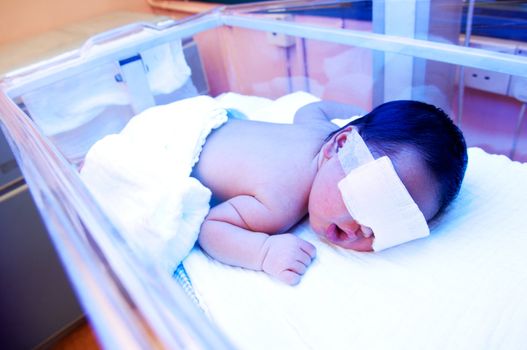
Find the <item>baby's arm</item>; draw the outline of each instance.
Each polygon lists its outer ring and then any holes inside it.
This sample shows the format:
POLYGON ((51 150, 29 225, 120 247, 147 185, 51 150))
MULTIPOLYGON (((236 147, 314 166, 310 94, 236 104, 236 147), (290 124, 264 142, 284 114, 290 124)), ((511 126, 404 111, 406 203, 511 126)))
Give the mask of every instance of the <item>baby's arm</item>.
POLYGON ((224 263, 254 270, 262 270, 284 282, 291 285, 297 284, 315 256, 316 249, 313 245, 292 234, 282 234, 270 235, 264 232, 275 232, 279 230, 277 223, 273 219, 273 213, 253 196, 242 195, 233 198, 212 208, 201 227, 199 242, 202 248, 212 257, 224 263))
POLYGON ((310 123, 314 121, 320 121, 327 122, 333 119, 346 119, 354 116, 366 114, 362 108, 356 106, 330 101, 320 101, 308 104, 299 109, 294 116, 294 123, 310 123))

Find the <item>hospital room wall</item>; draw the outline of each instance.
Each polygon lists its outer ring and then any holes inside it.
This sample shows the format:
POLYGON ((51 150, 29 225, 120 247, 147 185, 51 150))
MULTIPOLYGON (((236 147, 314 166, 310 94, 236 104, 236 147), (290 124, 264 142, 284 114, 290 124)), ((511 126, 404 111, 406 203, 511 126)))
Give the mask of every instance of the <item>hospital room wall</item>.
MULTIPOLYGON (((465 88, 465 93, 462 123, 462 129, 469 146, 477 146, 482 148, 491 153, 505 154, 509 156, 512 146, 513 135, 515 130, 522 103, 512 97, 479 90, 470 88, 465 88)), ((527 123, 524 122, 519 136, 515 154, 513 160, 527 162, 527 123)))
POLYGON ((98 0, 82 1, 60 0, 2 0, 0 3, 0 44, 11 42, 37 34, 55 28, 63 26, 111 12, 118 11, 147 12, 151 12, 151 9, 145 0, 98 0))

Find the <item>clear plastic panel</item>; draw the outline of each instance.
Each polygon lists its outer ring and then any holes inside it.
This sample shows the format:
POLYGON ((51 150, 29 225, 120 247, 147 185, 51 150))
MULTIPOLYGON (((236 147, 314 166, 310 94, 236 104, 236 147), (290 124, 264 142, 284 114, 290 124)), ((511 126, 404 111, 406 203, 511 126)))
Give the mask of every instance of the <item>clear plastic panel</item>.
POLYGON ((272 98, 298 90, 307 91, 321 98, 354 104, 368 110, 383 102, 396 99, 417 99, 437 105, 446 111, 464 131, 469 146, 479 146, 490 152, 505 154, 524 162, 527 158, 527 150, 521 145, 525 136, 522 107, 525 100, 525 85, 519 72, 526 73, 525 27, 527 22, 527 11, 524 3, 511 1, 475 2, 444 1, 388 2, 355 1, 351 2, 321 2, 307 4, 300 2, 269 2, 259 5, 250 4, 226 9, 224 22, 230 26, 197 35, 216 39, 204 40, 203 49, 204 56, 216 44, 222 46, 216 50, 226 67, 211 84, 211 94, 229 91, 272 98), (367 41, 379 41, 378 49, 367 41), (304 25, 321 30, 319 35, 304 25), (343 36, 337 39, 332 36, 337 33, 343 36), (358 43, 342 45, 337 42, 358 43))
POLYGON ((90 146, 106 135, 120 131, 131 117, 149 106, 168 103, 185 97, 207 93, 213 97, 229 92, 275 99, 291 92, 306 91, 320 98, 353 104, 367 111, 386 101, 397 99, 416 99, 437 105, 447 112, 462 128, 469 146, 479 146, 489 151, 513 156, 516 160, 527 161, 527 129, 524 122, 527 98, 526 9, 522 2, 400 1, 384 2, 273 1, 228 7, 178 23, 165 23, 159 33, 149 38, 134 39, 138 26, 132 26, 98 38, 81 50, 80 56, 51 62, 8 77, 1 86, 9 95, 1 99, 2 125, 44 218, 65 261, 71 263, 69 269, 97 323, 111 345, 129 344, 113 340, 106 328, 116 318, 134 315, 132 319, 149 325, 136 328, 123 320, 122 327, 141 330, 135 338, 140 344, 157 344, 152 338, 169 345, 193 344, 204 347, 228 346, 213 327, 200 330, 205 318, 199 309, 165 278, 155 279, 156 270, 136 257, 127 256, 126 245, 87 192, 76 172, 90 146), (151 55, 149 65, 145 51, 177 46, 182 40, 186 66, 172 56, 167 67, 179 67, 174 73, 183 73, 188 64, 193 76, 171 76, 176 83, 165 89, 151 85, 168 82, 167 75, 157 75, 149 82, 149 75, 164 63, 159 56, 151 55), (84 258, 99 259, 101 263, 84 266, 83 272, 93 277, 91 283, 112 281, 114 295, 93 297, 89 294, 79 272, 84 258), (128 39, 120 48, 109 44, 122 36, 128 39), (118 276, 128 265, 136 276, 118 276), (107 316, 102 310, 107 301, 114 306, 107 316), (157 327, 164 322, 175 328, 158 331, 157 327), (190 39, 197 45, 185 52, 190 39), (143 282, 148 286, 136 290, 143 282))
POLYGON ((189 51, 193 44, 189 39, 184 50, 180 40, 146 49, 115 61, 80 70, 74 75, 38 87, 24 93, 18 97, 22 106, 33 120, 71 163, 80 164, 86 153, 93 144, 106 135, 119 132, 133 116, 143 109, 159 104, 165 104, 179 99, 197 95, 198 91, 190 78, 191 73, 190 68, 185 59, 185 51, 189 51))

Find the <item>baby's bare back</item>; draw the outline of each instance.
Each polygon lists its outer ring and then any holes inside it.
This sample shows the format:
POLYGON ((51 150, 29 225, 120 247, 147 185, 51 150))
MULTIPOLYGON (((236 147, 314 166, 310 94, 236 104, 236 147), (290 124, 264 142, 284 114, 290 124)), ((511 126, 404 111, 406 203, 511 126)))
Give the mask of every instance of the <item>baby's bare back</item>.
POLYGON ((280 220, 281 231, 287 230, 306 214, 309 193, 316 170, 316 156, 327 134, 327 130, 304 125, 278 124, 232 119, 212 133, 208 138, 201 153, 199 163, 194 167, 193 175, 212 191, 215 202, 222 202, 241 195, 253 196, 276 214, 269 220, 280 220))

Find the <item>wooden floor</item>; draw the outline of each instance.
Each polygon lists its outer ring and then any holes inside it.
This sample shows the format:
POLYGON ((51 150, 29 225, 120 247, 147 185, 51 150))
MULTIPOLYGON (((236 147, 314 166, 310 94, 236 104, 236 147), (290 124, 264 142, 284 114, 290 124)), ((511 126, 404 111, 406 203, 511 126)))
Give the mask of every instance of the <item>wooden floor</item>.
POLYGON ((55 350, 97 350, 102 349, 98 343, 95 334, 90 325, 88 321, 83 321, 70 332, 63 337, 51 346, 50 349, 55 350))

